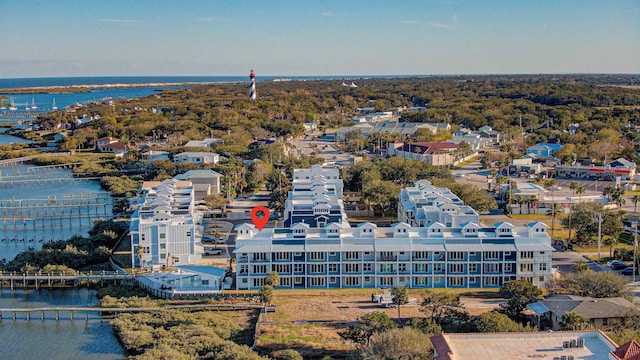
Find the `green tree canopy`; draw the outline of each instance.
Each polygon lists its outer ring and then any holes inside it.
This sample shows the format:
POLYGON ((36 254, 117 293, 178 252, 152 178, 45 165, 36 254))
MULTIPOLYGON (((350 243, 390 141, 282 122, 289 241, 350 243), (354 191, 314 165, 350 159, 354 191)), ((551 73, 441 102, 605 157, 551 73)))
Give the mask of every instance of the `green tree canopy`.
POLYGON ((570 273, 565 278, 557 279, 552 279, 550 289, 551 294, 568 294, 582 296, 586 296, 598 298, 613 297, 620 297, 625 293, 627 281, 622 277, 617 274, 603 271, 597 272, 590 270, 570 273))
POLYGON ((520 280, 513 280, 502 286, 499 293, 503 297, 508 299, 506 303, 500 305, 499 311, 513 320, 518 321, 522 319, 522 312, 526 307, 527 304, 534 302, 542 298, 542 290, 539 288, 533 285, 526 279, 522 279, 520 280))
POLYGON ((396 327, 396 324, 390 319, 386 313, 382 312, 370 312, 358 318, 357 325, 350 325, 346 330, 339 332, 339 335, 346 340, 350 340, 360 345, 368 343, 371 337, 375 334, 387 331, 396 327))
POLYGON ((496 311, 492 311, 480 315, 479 317, 474 320, 474 324, 479 332, 523 332, 532 331, 532 329, 514 321, 504 314, 496 311))
POLYGON ((421 332, 410 327, 397 328, 375 334, 367 344, 362 347, 361 354, 362 359, 367 360, 385 360, 392 359, 415 360, 426 360, 433 359, 433 347, 428 335, 421 332))

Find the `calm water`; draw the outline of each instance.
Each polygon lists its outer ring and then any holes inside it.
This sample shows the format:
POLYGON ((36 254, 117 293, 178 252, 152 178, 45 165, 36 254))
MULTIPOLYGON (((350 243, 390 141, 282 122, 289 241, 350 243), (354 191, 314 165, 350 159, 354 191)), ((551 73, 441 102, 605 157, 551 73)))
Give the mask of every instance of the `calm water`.
MULTIPOLYGON (((53 212, 53 208, 48 208, 46 213, 41 208, 37 214, 34 210, 24 210, 20 213, 11 212, 6 206, 0 210, 0 259, 12 259, 20 252, 29 247, 40 248, 43 243, 50 240, 67 239, 76 234, 87 235, 87 231, 91 229, 93 220, 100 218, 110 218, 112 214, 112 207, 110 203, 108 205, 96 208, 81 207, 75 208, 71 214, 69 209, 53 212), (20 218, 25 217, 36 220, 24 222, 20 220, 13 222, 14 217, 20 218)), ((72 196, 77 197, 81 194, 89 194, 93 197, 101 196, 108 199, 108 193, 102 190, 98 182, 93 180, 69 181, 49 181, 41 183, 34 183, 29 180, 36 179, 72 178, 72 172, 68 169, 50 169, 46 170, 28 165, 20 165, 8 167, 0 167, 0 171, 3 181, 0 181, 0 200, 13 200, 40 199, 47 201, 47 206, 69 203, 72 196), (23 183, 6 184, 11 180, 27 180, 23 183)))
MULTIPOLYGON (((88 92, 60 94, 41 94, 37 93, 31 94, 4 94, 0 93, 0 96, 5 96, 9 97, 8 102, 13 101, 19 112, 24 112, 26 107, 31 107, 34 103, 37 108, 34 112, 51 111, 54 99, 56 105, 59 109, 76 104, 85 104, 92 101, 99 101, 106 98, 116 99, 123 98, 133 98, 149 96, 155 93, 164 87, 145 87, 143 88, 126 88, 98 89, 88 92)), ((11 113, 8 109, 0 110, 0 113, 11 113)))
MULTIPOLYGON (((111 327, 106 321, 100 324, 98 314, 89 314, 89 321, 85 322, 84 314, 75 314, 73 322, 69 320, 69 316, 67 312, 59 314, 61 321, 56 322, 53 314, 45 314, 45 321, 40 320, 40 315, 32 316, 32 320, 28 321, 25 315, 19 315, 16 321, 12 321, 10 313, 3 313, 3 320, 0 324, 0 358, 5 360, 14 359, 32 359, 65 360, 69 359, 104 360, 121 359, 125 358, 124 350, 115 337, 111 327)), ((93 290, 81 289, 27 290, 16 290, 0 289, 0 308, 29 308, 49 306, 73 306, 84 307, 97 305, 98 301, 93 290)))
POLYGON ((15 143, 23 143, 27 144, 29 143, 33 143, 33 141, 14 136, 2 134, 4 132, 8 130, 7 128, 0 128, 0 145, 3 145, 15 143))

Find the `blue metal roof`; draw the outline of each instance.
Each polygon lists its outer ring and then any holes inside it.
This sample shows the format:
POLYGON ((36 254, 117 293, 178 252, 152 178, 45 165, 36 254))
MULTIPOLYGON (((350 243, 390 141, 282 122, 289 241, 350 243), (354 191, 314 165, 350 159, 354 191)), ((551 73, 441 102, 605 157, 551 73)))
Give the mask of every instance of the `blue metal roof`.
POLYGON ((546 313, 550 311, 550 309, 545 306, 542 302, 538 301, 527 305, 527 309, 528 307, 534 314, 539 315, 546 313))
POLYGON ((191 272, 196 272, 219 277, 223 277, 226 271, 225 269, 211 266, 179 266, 176 268, 191 272))

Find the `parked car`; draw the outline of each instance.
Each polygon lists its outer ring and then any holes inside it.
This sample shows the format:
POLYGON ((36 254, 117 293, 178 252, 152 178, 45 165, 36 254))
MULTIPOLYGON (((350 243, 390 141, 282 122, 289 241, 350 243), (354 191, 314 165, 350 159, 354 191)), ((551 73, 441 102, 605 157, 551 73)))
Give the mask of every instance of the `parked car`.
POLYGON ((204 255, 210 256, 217 255, 221 255, 222 253, 222 249, 205 249, 204 251, 204 255))
POLYGON ((621 261, 617 260, 611 260, 607 262, 607 266, 611 268, 612 268, 617 265, 624 265, 624 267, 625 267, 629 266, 621 261))
POLYGON ((607 261, 607 266, 614 270, 618 270, 627 268, 629 265, 623 262, 617 260, 613 260, 608 262, 607 261))
POLYGON ((202 235, 201 241, 203 242, 201 243, 212 243, 216 241, 216 238, 214 236, 210 235, 202 235))
MULTIPOLYGON (((623 275, 633 275, 633 266, 629 266, 619 271, 620 274, 623 275)), ((638 269, 636 269, 635 274, 638 275, 638 269)))

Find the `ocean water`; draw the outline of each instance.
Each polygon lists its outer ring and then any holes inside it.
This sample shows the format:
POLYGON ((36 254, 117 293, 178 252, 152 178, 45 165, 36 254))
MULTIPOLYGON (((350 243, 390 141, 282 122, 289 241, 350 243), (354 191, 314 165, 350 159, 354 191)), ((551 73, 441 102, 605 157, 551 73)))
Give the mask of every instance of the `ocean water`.
MULTIPOLYGON (((109 360, 122 359, 126 357, 124 350, 117 340, 109 323, 105 321, 101 323, 98 314, 89 314, 89 320, 85 321, 85 314, 74 314, 75 321, 71 321, 68 312, 60 312, 60 321, 55 321, 54 313, 45 313, 45 320, 41 321, 40 314, 32 314, 31 320, 26 320, 25 314, 20 314, 13 320, 10 312, 5 312, 0 323, 0 358, 6 360, 42 359, 53 360, 109 360)), ((31 308, 53 306, 74 306, 81 307, 96 306, 99 302, 95 295, 95 291, 86 289, 40 289, 12 290, 5 288, 0 288, 0 308, 31 308)))
MULTIPOLYGON (((136 76, 114 77, 67 77, 45 78, 20 78, 0 79, 0 89, 13 88, 23 88, 53 86, 94 85, 119 84, 149 84, 204 83, 237 82, 245 82, 249 81, 249 70, 245 76, 136 76)), ((261 76, 257 73, 256 81, 271 81, 275 79, 308 80, 354 79, 365 78, 390 77, 377 75, 371 76, 361 76, 356 75, 352 76, 345 75, 325 76, 261 76)), ((392 76, 393 77, 407 77, 402 75, 392 76)))

